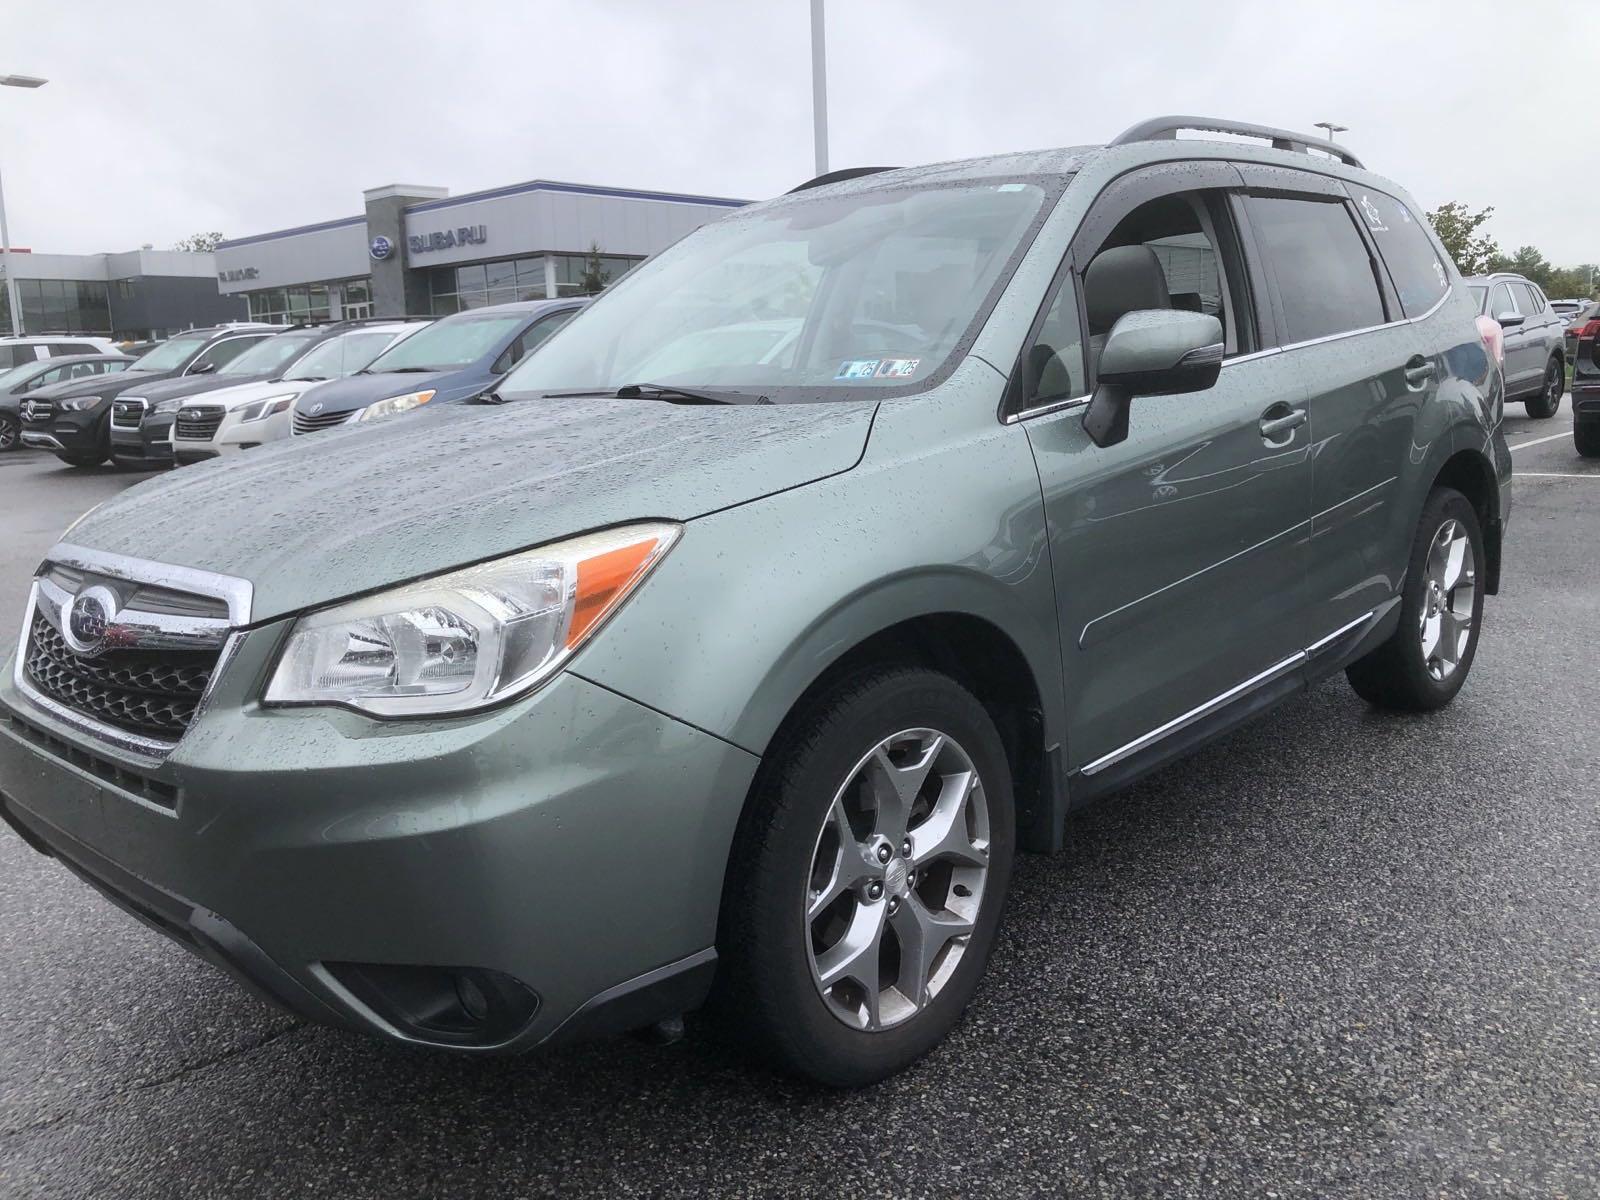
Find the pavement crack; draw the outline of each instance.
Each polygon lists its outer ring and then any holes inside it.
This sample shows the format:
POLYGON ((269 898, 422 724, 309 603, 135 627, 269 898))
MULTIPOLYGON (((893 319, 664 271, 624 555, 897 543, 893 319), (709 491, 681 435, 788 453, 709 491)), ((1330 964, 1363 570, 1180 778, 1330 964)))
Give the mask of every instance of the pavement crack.
POLYGON ((305 1023, 294 1023, 209 1057, 190 1062, 163 1076, 136 1081, 126 1091, 126 1095, 165 1086, 216 1066, 253 1053, 286 1037, 290 1034, 306 1028, 305 1023))

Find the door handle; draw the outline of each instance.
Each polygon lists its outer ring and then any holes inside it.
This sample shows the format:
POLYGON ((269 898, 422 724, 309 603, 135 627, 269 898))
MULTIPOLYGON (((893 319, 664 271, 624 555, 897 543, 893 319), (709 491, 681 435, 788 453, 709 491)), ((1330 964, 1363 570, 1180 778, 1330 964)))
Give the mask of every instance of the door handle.
POLYGON ((1403 370, 1408 387, 1414 390, 1420 390, 1434 377, 1436 368, 1433 361, 1418 355, 1409 360, 1403 370))
POLYGON ((1293 440, 1294 431, 1307 422, 1308 416, 1306 409, 1294 409, 1283 403, 1278 403, 1269 408, 1262 416, 1259 427, 1262 439, 1275 448, 1284 446, 1293 440))

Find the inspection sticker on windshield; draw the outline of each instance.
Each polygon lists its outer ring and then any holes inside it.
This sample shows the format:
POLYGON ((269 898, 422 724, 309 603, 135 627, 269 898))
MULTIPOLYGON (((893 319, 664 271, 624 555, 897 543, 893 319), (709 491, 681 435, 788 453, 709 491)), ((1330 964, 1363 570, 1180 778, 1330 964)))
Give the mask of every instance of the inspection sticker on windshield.
POLYGON ((914 375, 921 359, 911 358, 885 359, 881 361, 875 373, 877 378, 904 378, 914 375))
POLYGON ((881 362, 877 359, 869 360, 845 360, 840 366, 834 378, 838 379, 864 379, 873 377, 881 362))

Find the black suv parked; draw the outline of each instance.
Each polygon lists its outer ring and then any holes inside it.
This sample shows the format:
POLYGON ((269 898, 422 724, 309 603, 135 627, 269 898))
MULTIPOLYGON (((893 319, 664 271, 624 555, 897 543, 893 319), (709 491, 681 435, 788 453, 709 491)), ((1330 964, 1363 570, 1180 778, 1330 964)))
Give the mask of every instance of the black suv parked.
POLYGON ((1504 374, 1506 403, 1525 402, 1529 417, 1550 418, 1557 412, 1565 386, 1566 349, 1564 345, 1565 317, 1551 306, 1537 285, 1519 275, 1500 273, 1471 278, 1467 281, 1483 315, 1490 316, 1501 325, 1504 335, 1504 374))
POLYGON ((261 324, 236 324, 186 331, 152 349, 121 374, 96 377, 52 390, 52 396, 34 398, 22 407, 22 444, 50 450, 69 465, 84 467, 102 464, 111 454, 110 418, 113 401, 126 392, 160 380, 213 373, 255 344, 279 332, 279 327, 261 324))
POLYGON ((1577 453, 1588 458, 1600 458, 1600 304, 1593 304, 1567 329, 1571 339, 1573 370, 1572 386, 1574 417, 1574 440, 1577 453))
POLYGON ((233 386, 279 379, 310 350, 337 335, 364 324, 392 322, 393 318, 370 318, 340 322, 287 326, 211 372, 155 381, 152 386, 128 389, 113 402, 110 421, 111 454, 120 466, 164 466, 173 464, 172 427, 180 406, 190 397, 233 386))

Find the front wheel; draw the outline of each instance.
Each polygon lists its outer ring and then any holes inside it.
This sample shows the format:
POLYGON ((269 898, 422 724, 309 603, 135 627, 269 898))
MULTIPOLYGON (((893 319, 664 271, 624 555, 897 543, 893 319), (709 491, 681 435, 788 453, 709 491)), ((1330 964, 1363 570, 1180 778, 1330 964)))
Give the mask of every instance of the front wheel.
POLYGON ((1559 409, 1561 399, 1565 386, 1565 373, 1560 358, 1550 358, 1539 395, 1526 401, 1526 411, 1531 418, 1546 419, 1554 416, 1559 409))
POLYGON ((955 1024, 977 987, 995 940, 1011 872, 1015 836, 1012 786, 1005 750, 987 711, 969 692, 944 675, 920 668, 893 666, 848 678, 807 704, 786 727, 760 777, 735 842, 724 894, 718 1005, 780 1068, 830 1086, 855 1087, 877 1082, 907 1067, 939 1042, 955 1024))
POLYGON ((0 453, 16 449, 19 444, 19 424, 15 416, 9 413, 0 413, 0 453))
POLYGON ((1412 711, 1430 711, 1447 705, 1464 683, 1475 656, 1484 601, 1481 574, 1485 560, 1481 530, 1476 510, 1461 492, 1440 486, 1429 495, 1416 533, 1405 579, 1399 626, 1387 641, 1347 668, 1348 681, 1362 698, 1379 707, 1412 711))
POLYGON ((1587 458, 1600 458, 1600 420, 1584 423, 1575 423, 1573 430, 1574 441, 1576 452, 1581 456, 1587 458))

